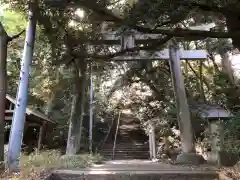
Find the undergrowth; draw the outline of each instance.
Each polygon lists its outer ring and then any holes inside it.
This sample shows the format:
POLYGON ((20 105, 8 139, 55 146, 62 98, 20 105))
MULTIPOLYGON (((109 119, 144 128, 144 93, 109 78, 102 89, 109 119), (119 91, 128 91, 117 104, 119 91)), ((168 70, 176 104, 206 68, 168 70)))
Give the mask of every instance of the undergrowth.
POLYGON ((227 168, 223 168, 222 171, 229 179, 234 180, 239 180, 240 178, 240 161, 239 163, 234 166, 235 167, 227 168))
POLYGON ((0 179, 5 180, 39 180, 49 175, 49 172, 54 169, 68 169, 83 168, 95 163, 100 163, 102 160, 101 156, 97 154, 95 155, 83 154, 72 156, 61 156, 60 152, 56 150, 52 150, 50 151, 34 152, 28 156, 26 155, 22 155, 21 158, 20 165, 21 173, 16 175, 11 174, 7 171, 6 171, 0 175, 0 179))

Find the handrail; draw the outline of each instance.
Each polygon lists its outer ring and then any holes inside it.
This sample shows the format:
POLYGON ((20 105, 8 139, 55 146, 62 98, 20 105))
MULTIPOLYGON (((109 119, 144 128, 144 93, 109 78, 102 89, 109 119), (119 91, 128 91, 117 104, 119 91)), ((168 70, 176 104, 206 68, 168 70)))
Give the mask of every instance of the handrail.
POLYGON ((115 153, 116 143, 117 136, 119 125, 121 113, 121 111, 119 111, 119 114, 117 124, 115 135, 114 143, 113 148, 113 152, 112 159, 116 158, 115 157, 115 153))

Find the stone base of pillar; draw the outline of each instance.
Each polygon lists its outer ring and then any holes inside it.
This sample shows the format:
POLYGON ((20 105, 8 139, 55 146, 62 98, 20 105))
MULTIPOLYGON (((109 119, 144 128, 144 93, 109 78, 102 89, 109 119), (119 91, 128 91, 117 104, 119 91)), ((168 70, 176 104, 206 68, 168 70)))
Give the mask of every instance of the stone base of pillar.
POLYGON ((176 161, 175 165, 176 164, 181 164, 185 165, 183 164, 190 165, 197 165, 206 163, 206 160, 203 158, 204 157, 195 153, 182 153, 178 155, 176 161))

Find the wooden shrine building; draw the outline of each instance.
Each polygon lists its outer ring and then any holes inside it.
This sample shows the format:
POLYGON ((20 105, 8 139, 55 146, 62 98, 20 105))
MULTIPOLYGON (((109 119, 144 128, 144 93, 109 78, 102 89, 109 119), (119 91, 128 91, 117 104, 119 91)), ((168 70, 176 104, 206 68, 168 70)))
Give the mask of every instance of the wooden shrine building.
MULTIPOLYGON (((23 143, 28 142, 32 143, 32 146, 36 147, 36 143, 31 142, 35 137, 35 142, 37 141, 37 149, 40 150, 44 134, 44 130, 47 126, 55 124, 55 122, 49 117, 42 113, 36 110, 32 110, 31 108, 27 107, 26 110, 25 118, 25 122, 23 138, 23 143)), ((13 117, 16 100, 12 97, 10 95, 6 95, 5 110, 5 121, 7 125, 10 125, 12 121, 13 117)), ((8 141, 10 133, 10 129, 5 132, 5 138, 6 136, 5 142, 8 141)))

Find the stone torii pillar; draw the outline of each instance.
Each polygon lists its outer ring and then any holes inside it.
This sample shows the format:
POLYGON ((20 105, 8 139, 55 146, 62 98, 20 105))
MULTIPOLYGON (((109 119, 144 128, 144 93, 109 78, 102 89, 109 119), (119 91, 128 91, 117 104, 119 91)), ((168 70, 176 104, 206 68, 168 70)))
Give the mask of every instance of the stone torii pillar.
POLYGON ((155 129, 154 125, 150 123, 149 126, 149 135, 148 133, 149 139, 149 145, 150 159, 152 160, 156 160, 156 144, 155 133, 155 129))
MULTIPOLYGON (((180 136, 182 148, 182 152, 177 158, 177 163, 182 164, 199 164, 204 163, 204 160, 202 156, 196 154, 194 138, 193 137, 193 132, 189 109, 186 95, 183 76, 181 71, 180 62, 180 55, 179 48, 177 44, 173 42, 170 46, 169 49, 169 59, 170 69, 172 77, 172 82, 176 101, 177 109, 177 115, 180 132, 180 136)), ((184 54, 182 54, 182 58, 184 58, 184 54)))
POLYGON ((120 37, 122 38, 120 39, 121 43, 121 49, 123 50, 133 48, 135 47, 135 38, 133 34, 128 34, 120 37))

